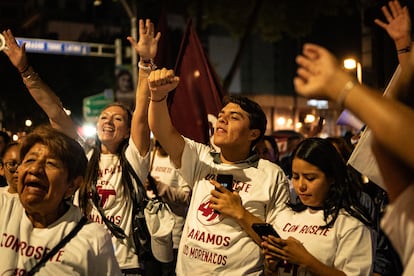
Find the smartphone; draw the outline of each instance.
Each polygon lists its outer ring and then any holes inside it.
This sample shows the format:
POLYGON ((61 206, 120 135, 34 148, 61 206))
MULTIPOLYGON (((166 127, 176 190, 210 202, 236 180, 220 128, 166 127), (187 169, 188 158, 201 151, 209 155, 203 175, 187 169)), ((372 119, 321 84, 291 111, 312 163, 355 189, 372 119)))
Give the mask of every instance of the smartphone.
POLYGON ((276 237, 279 238, 280 238, 279 234, 276 231, 271 224, 267 223, 254 223, 252 226, 253 229, 260 237, 265 236, 271 235, 276 237))
POLYGON ((227 174, 218 174, 216 178, 216 181, 219 182, 219 183, 230 191, 232 192, 233 190, 233 175, 227 174))

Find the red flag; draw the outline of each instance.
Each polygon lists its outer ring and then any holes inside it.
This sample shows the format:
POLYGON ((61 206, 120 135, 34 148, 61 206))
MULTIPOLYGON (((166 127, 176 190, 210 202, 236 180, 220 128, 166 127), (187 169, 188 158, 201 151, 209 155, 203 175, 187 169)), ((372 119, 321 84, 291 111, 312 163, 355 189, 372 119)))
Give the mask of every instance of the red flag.
POLYGON ((181 134, 198 142, 209 144, 210 138, 210 132, 212 125, 212 120, 207 118, 216 117, 222 106, 221 102, 224 94, 221 84, 205 53, 198 37, 192 25, 192 21, 189 19, 181 44, 175 68, 175 72, 180 78, 180 83, 174 92, 170 95, 168 100, 171 118, 174 125, 181 134))

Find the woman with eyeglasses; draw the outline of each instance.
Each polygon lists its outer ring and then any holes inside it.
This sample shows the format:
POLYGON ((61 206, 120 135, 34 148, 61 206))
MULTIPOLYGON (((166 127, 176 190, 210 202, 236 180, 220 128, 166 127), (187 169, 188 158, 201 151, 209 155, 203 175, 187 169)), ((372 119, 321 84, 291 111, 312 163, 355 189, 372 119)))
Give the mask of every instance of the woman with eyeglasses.
POLYGON ((17 169, 21 162, 20 157, 20 144, 17 142, 12 142, 6 146, 3 152, 2 159, 2 165, 0 171, 2 171, 5 178, 7 182, 7 186, 0 188, 0 191, 5 191, 11 194, 17 193, 17 179, 18 181, 17 169))

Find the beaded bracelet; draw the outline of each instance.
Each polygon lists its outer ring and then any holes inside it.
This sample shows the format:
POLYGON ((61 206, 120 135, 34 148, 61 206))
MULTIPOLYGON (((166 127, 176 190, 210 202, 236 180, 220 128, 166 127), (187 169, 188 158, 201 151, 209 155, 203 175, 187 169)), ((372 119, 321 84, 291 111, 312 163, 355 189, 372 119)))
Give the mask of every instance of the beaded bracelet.
POLYGON ((155 63, 154 65, 153 59, 149 59, 151 60, 142 60, 138 62, 138 68, 143 70, 146 71, 152 71, 156 70, 157 67, 155 63))
POLYGON ((339 93, 337 98, 336 100, 339 106, 343 108, 344 102, 350 91, 354 88, 355 84, 354 81, 350 80, 346 82, 346 83, 339 93))

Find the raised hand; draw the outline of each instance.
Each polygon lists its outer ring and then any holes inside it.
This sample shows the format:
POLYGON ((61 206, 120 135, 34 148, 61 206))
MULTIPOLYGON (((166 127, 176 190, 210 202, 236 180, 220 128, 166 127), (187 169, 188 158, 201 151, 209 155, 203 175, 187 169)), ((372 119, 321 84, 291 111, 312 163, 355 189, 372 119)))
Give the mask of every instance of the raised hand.
MULTIPOLYGON (((373 21, 379 26, 384 29, 397 45, 398 41, 404 40, 403 43, 410 43, 411 25, 411 21, 409 11, 407 7, 408 6, 402 7, 401 6, 398 0, 388 2, 388 6, 383 6, 381 9, 384 15, 387 22, 384 22, 378 18, 373 21)), ((411 44, 405 45, 403 44, 402 48, 408 46, 411 44)))
POLYGON ((7 46, 3 51, 8 57, 11 62, 16 68, 19 72, 22 72, 28 69, 29 66, 26 54, 25 47, 25 43, 23 43, 20 47, 17 43, 15 38, 10 29, 3 31, 2 33, 5 39, 6 46, 7 46))
POLYGON ((326 49, 318 45, 312 44, 304 44, 302 55, 299 55, 296 59, 298 66, 297 75, 294 79, 295 90, 300 94, 306 97, 321 98, 328 98, 332 100, 336 100, 337 95, 344 85, 352 77, 344 71, 339 65, 337 59, 326 49))
POLYGON ((131 36, 126 37, 131 44, 131 45, 143 60, 148 60, 152 59, 156 56, 158 48, 158 42, 162 34, 159 31, 155 36, 154 28, 154 24, 148 19, 145 20, 145 25, 143 19, 139 19, 139 39, 137 43, 131 36))
POLYGON ((148 78, 149 87, 151 92, 151 100, 156 102, 165 99, 169 92, 175 89, 178 85, 179 81, 179 77, 175 75, 173 70, 169 70, 165 68, 160 69, 151 72, 148 78))

